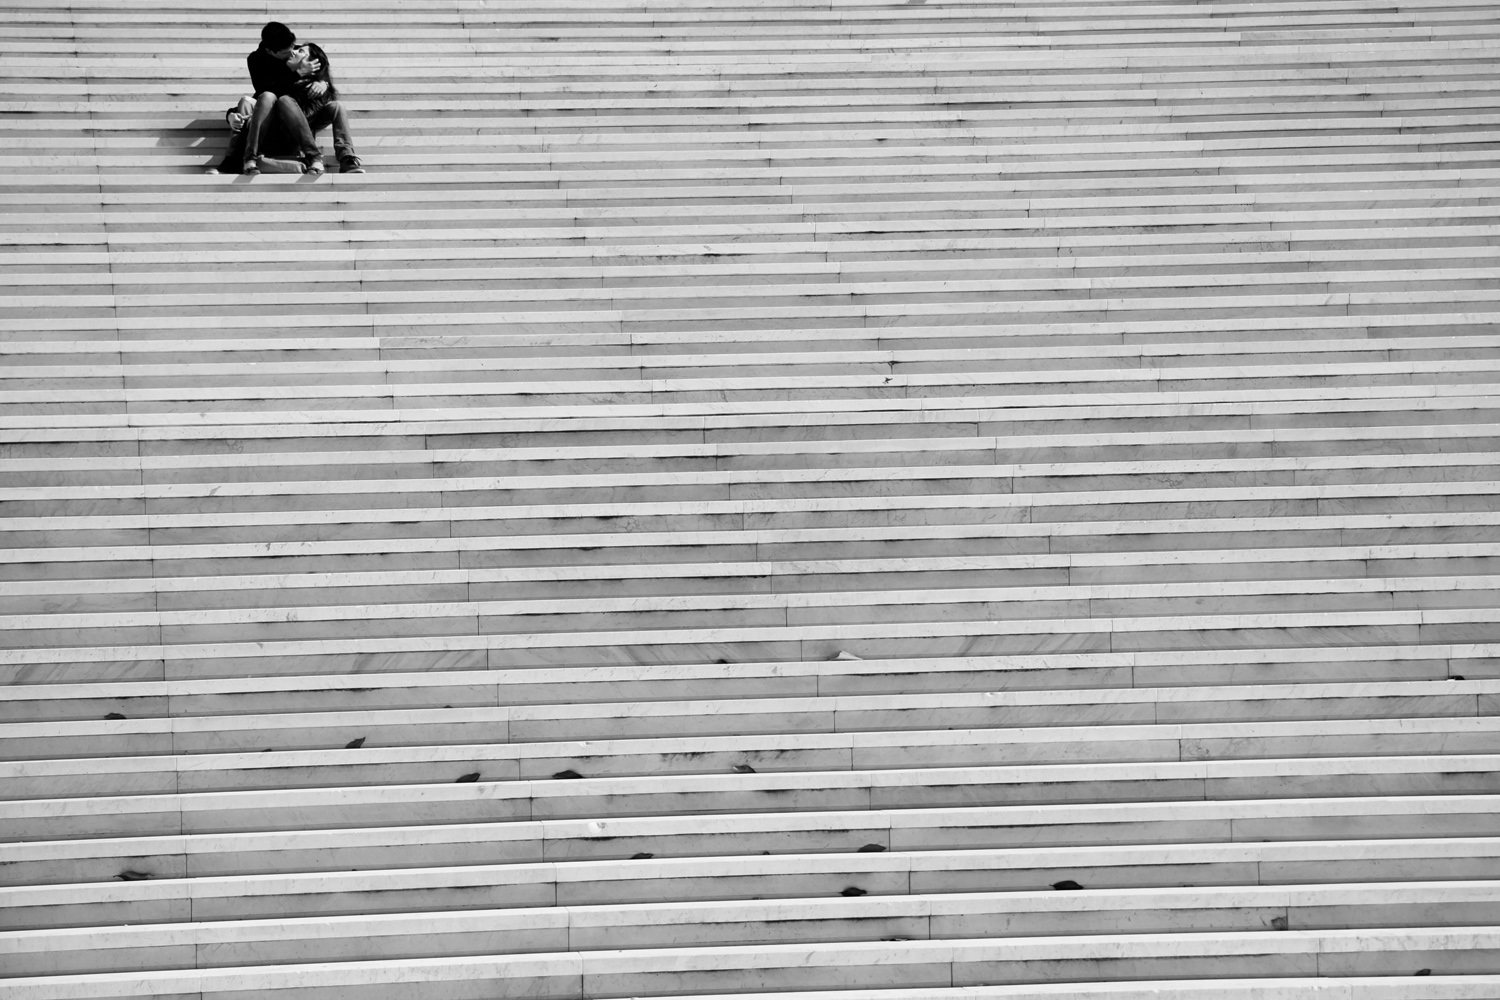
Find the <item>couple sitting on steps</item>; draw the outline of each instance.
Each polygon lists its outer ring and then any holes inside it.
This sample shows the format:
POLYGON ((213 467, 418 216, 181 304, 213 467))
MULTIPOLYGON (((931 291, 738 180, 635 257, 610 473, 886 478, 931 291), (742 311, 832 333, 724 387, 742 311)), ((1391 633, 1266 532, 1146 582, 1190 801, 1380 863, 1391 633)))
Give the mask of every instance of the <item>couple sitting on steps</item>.
POLYGON ((255 97, 245 99, 228 114, 232 129, 240 122, 224 160, 207 172, 259 174, 263 167, 281 172, 303 172, 316 175, 324 172, 322 153, 314 137, 316 132, 331 125, 335 150, 343 173, 365 173, 349 133, 348 119, 332 80, 326 53, 316 44, 297 44, 294 33, 280 22, 270 22, 262 29, 260 47, 247 58, 255 97))

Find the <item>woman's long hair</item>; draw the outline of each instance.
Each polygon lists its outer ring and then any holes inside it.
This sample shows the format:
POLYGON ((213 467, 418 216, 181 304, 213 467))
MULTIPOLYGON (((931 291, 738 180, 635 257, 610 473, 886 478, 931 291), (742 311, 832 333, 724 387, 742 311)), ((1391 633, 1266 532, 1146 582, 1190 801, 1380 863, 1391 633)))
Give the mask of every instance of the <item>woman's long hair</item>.
POLYGON ((309 79, 324 81, 328 86, 328 90, 317 100, 321 103, 337 99, 339 95, 332 78, 330 62, 325 52, 318 44, 309 42, 307 46, 309 57, 316 60, 320 63, 320 70, 309 79))

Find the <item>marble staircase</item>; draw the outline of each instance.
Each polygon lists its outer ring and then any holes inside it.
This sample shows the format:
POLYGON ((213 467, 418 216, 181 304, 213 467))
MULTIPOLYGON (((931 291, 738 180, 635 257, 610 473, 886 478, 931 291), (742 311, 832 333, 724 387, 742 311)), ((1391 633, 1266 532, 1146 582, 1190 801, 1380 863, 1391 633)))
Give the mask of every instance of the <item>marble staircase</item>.
POLYGON ((181 0, 12 0, 0 14, 0 922, 0 994, 8 999, 778 996, 782 1000, 1495 1000, 1500 991, 1500 6, 1490 0, 1029 3, 980 0, 311 0, 282 10, 181 0), (276 17, 328 49, 369 174, 211 176, 261 23, 276 17))

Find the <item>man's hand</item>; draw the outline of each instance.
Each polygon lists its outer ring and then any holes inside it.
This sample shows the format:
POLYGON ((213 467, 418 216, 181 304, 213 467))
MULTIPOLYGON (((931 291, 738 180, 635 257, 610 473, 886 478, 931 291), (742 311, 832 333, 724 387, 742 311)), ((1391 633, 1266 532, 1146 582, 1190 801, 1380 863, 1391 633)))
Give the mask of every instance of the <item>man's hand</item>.
POLYGON ((308 87, 308 92, 312 97, 317 98, 322 96, 328 91, 328 84, 324 81, 313 81, 308 87))

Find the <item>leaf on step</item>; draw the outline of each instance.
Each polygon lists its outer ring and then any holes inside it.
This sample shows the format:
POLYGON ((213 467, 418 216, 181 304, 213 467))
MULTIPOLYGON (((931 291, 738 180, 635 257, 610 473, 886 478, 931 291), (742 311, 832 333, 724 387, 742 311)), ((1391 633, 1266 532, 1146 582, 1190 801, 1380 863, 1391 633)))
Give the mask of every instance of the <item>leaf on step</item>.
POLYGON ((148 880, 153 877, 150 873, 146 873, 132 870, 125 870, 115 877, 124 881, 135 881, 148 880))
POLYGON ((756 773, 755 769, 751 766, 746 764, 738 764, 733 766, 733 771, 737 773, 749 774, 756 773))
POLYGON ((857 853, 882 853, 888 849, 884 846, 879 844, 871 843, 863 846, 858 849, 857 853))
POLYGON ((584 776, 571 769, 566 769, 555 773, 550 776, 554 779, 580 779, 584 776))
POLYGON ((356 749, 361 748, 364 744, 366 739, 364 736, 351 741, 345 745, 345 749, 356 749))
POLYGON ((124 720, 127 718, 124 714, 117 712, 111 712, 104 716, 104 720, 124 720))
POLYGON ((646 852, 639 852, 632 856, 631 860, 640 860, 651 859, 655 857, 654 853, 646 852))
POLYGON ((856 897, 866 895, 867 891, 857 887, 848 887, 841 891, 840 895, 847 897, 856 897))
POLYGON ((1051 884, 1051 887, 1056 890, 1080 890, 1084 887, 1077 882, 1072 880, 1062 880, 1051 884))
POLYGON ((476 771, 462 775, 456 779, 456 783, 473 783, 479 780, 481 772, 476 771))

